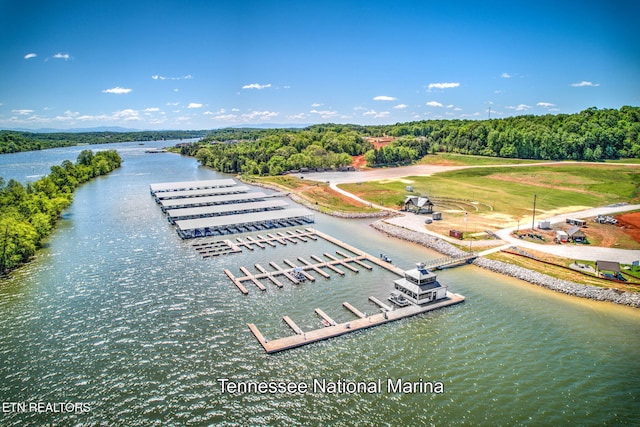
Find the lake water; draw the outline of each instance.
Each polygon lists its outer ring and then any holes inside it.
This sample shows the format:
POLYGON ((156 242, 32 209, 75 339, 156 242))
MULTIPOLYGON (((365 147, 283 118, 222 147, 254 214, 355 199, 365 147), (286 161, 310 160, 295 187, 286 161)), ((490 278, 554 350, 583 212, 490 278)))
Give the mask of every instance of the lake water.
MULTIPOLYGON (((171 154, 144 154, 145 148, 167 146, 169 142, 140 145, 133 143, 97 147, 118 149, 125 161, 120 169, 80 187, 57 229, 34 261, 0 282, 0 426, 49 425, 137 425, 142 426, 287 425, 636 425, 640 416, 640 310, 572 298, 471 266, 440 271, 439 280, 466 297, 466 303, 279 354, 266 355, 246 326, 254 322, 269 339, 291 335, 281 316, 288 315, 304 330, 322 327, 313 310, 320 307, 338 322, 354 318, 341 304, 346 300, 366 313, 377 310, 367 299, 371 294, 385 300, 394 277, 380 268, 323 279, 297 286, 286 283, 282 290, 266 282, 266 293, 247 283, 249 295, 243 297, 223 273, 225 267, 240 276, 239 267, 281 261, 339 249, 323 241, 261 249, 213 259, 203 259, 191 248, 192 241, 181 241, 149 194, 150 182, 228 178, 198 165, 193 159, 171 154), (220 378, 239 383, 270 381, 310 384, 308 393, 229 393, 222 390, 220 378), (331 393, 313 389, 314 380, 340 381, 382 381, 381 393, 331 393), (387 379, 443 383, 443 393, 395 393, 387 388, 387 379), (46 403, 80 404, 76 412, 46 412, 46 403)), ((314 227, 373 254, 385 252, 402 268, 411 268, 415 262, 439 256, 430 250, 380 235, 368 226, 369 220, 348 221, 317 214, 314 227)), ((86 146, 0 156, 0 176, 20 179, 47 172, 50 165, 73 159, 86 146)))

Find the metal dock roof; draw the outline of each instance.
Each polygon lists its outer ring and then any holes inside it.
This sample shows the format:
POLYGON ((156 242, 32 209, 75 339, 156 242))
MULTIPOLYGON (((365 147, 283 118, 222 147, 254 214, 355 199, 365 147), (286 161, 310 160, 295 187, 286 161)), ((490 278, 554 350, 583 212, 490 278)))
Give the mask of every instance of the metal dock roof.
POLYGON ((262 192, 256 192, 252 193, 246 193, 222 195, 209 196, 193 198, 181 198, 177 199, 161 200, 160 204, 163 210, 179 208, 185 207, 184 208, 200 206, 207 206, 231 203, 238 203, 244 201, 256 201, 271 197, 262 192))
POLYGON ((313 212, 303 208, 289 209, 232 215, 228 215, 186 220, 179 220, 175 221, 178 230, 182 235, 187 231, 207 228, 211 230, 255 224, 274 222, 298 218, 313 218, 313 212))
POLYGON ((154 195, 156 192, 201 189, 224 187, 228 187, 237 185, 236 181, 232 179, 218 179, 216 180, 208 180, 190 181, 176 182, 158 183, 150 184, 150 190, 154 195))
POLYGON ((178 209, 172 209, 167 211, 168 217, 174 220, 178 218, 202 216, 203 217, 208 217, 233 214, 239 214, 256 211, 282 209, 289 204, 282 200, 270 200, 268 201, 262 201, 243 203, 224 204, 222 205, 204 206, 178 209))
POLYGON ((194 198, 218 195, 242 193, 250 192, 250 188, 246 186, 241 186, 235 186, 216 188, 211 188, 190 190, 163 191, 155 193, 156 200, 165 200, 183 198, 194 198))

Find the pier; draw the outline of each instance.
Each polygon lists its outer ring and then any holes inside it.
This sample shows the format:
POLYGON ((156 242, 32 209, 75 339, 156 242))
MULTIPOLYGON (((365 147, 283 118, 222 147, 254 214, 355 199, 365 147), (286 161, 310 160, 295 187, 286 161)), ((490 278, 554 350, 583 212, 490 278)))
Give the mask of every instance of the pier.
MULTIPOLYGON (((348 333, 373 327, 460 303, 466 300, 464 296, 447 291, 444 298, 422 305, 412 303, 405 307, 399 307, 387 304, 372 295, 368 298, 380 308, 380 312, 370 315, 364 313, 349 302, 343 302, 342 306, 354 316, 354 320, 341 323, 336 322, 320 308, 313 310, 323 323, 323 327, 305 332, 288 316, 283 316, 283 320, 294 331, 294 335, 267 341, 254 323, 248 324, 249 329, 266 352, 271 354, 340 336, 348 333)), ((237 287, 245 281, 266 278, 273 280, 275 275, 283 275, 296 284, 296 279, 289 274, 295 270, 305 272, 305 277, 310 276, 307 272, 314 272, 326 278, 331 278, 326 270, 345 276, 345 272, 337 268, 337 264, 355 273, 359 271, 356 266, 372 270, 370 263, 392 272, 401 277, 405 277, 405 271, 384 260, 373 256, 335 238, 316 230, 306 229, 305 232, 310 234, 303 237, 320 238, 339 246, 342 250, 335 250, 337 256, 324 252, 324 259, 314 255, 309 255, 315 264, 299 256, 298 261, 303 265, 297 265, 288 260, 283 261, 291 268, 287 270, 270 261, 270 264, 276 271, 269 272, 256 264, 259 274, 250 274, 236 278, 229 274, 237 287), (349 255, 346 251, 354 255, 349 255)), ((436 260, 430 265, 444 266, 462 262, 473 258, 476 254, 469 254, 464 257, 449 257, 436 260)), ((292 234, 303 236, 299 230, 292 234)))
MULTIPOLYGON (((266 352, 270 354, 299 347, 353 332, 381 325, 434 310, 463 302, 466 298, 457 294, 448 292, 446 299, 431 304, 420 306, 412 304, 406 307, 366 316, 355 315, 359 317, 351 321, 338 324, 333 323, 329 326, 314 330, 303 332, 298 328, 294 330, 293 321, 286 316, 292 323, 286 322, 297 334, 290 336, 273 340, 266 340, 255 324, 247 324, 250 330, 266 352)), ((363 314, 352 306, 351 313, 355 309, 359 314, 363 314)), ((320 312, 325 313, 316 308, 316 313, 320 312)))
POLYGON ((346 273, 335 266, 340 265, 355 273, 360 272, 357 268, 350 264, 354 263, 363 267, 370 271, 373 268, 362 261, 367 260, 363 255, 339 258, 324 252, 325 260, 317 256, 311 254, 311 258, 318 262, 313 264, 303 258, 299 257, 300 265, 296 264, 288 259, 284 259, 283 263, 289 267, 285 268, 273 261, 268 264, 274 269, 270 272, 260 265, 255 263, 254 267, 260 272, 256 274, 251 273, 246 267, 240 266, 239 268, 243 275, 238 277, 227 275, 235 285, 250 281, 254 283, 260 290, 265 290, 259 284, 261 279, 267 279, 281 288, 283 285, 275 276, 283 276, 292 283, 297 285, 304 281, 314 282, 316 278, 308 272, 312 270, 328 280, 331 276, 321 268, 326 268, 342 276, 346 273))

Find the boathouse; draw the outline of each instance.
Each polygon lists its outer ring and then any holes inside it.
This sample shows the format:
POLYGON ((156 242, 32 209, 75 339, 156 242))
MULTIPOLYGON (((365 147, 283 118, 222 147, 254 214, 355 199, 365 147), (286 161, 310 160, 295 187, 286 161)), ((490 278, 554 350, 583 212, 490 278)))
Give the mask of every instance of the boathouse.
POLYGON ((312 212, 303 208, 293 208, 291 209, 274 210, 258 213, 245 213, 234 215, 228 215, 175 221, 176 228, 180 237, 184 239, 208 236, 214 236, 263 230, 275 228, 305 225, 314 222, 314 216, 312 212))
POLYGON ((408 270, 404 272, 404 278, 394 281, 394 288, 403 293, 408 300, 419 305, 426 304, 438 300, 446 298, 447 292, 447 287, 440 284, 437 280, 437 275, 427 270, 424 263, 418 263, 415 269, 408 270))
POLYGON ((215 236, 256 231, 275 228, 305 225, 314 222, 314 215, 310 210, 299 208, 290 208, 289 204, 282 200, 276 200, 276 197, 283 197, 284 193, 268 194, 261 192, 250 193, 250 187, 239 185, 233 179, 219 179, 187 182, 158 183, 150 185, 150 192, 166 215, 170 223, 175 225, 178 235, 184 239, 208 236, 215 236))

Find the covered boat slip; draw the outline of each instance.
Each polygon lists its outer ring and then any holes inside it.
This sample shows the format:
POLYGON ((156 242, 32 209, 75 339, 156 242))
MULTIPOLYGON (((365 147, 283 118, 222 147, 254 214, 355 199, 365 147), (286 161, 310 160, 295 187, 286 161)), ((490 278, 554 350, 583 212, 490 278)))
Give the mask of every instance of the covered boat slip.
POLYGON ((184 198, 165 200, 161 200, 160 203, 163 213, 173 209, 197 207, 202 206, 211 206, 224 204, 261 201, 267 198, 276 197, 262 192, 254 192, 250 193, 231 194, 221 195, 215 195, 203 197, 184 198))
POLYGON ((174 199, 197 198, 212 196, 245 193, 250 191, 250 187, 237 185, 231 187, 213 188, 190 190, 164 191, 155 193, 154 195, 156 202, 161 203, 162 201, 166 201, 174 199))
POLYGON ((255 213, 243 213, 235 215, 228 215, 186 220, 179 220, 175 221, 178 234, 184 239, 216 235, 221 235, 275 228, 294 226, 306 224, 314 222, 314 216, 312 212, 306 209, 300 208, 294 208, 292 209, 285 209, 255 213))
POLYGON ((261 201, 245 203, 237 203, 209 206, 205 206, 177 209, 166 210, 169 222, 174 223, 178 220, 182 220, 212 217, 226 215, 236 215, 283 209, 289 205, 284 200, 271 200, 267 201, 261 201))
POLYGON ((152 196, 159 192, 166 192, 188 190, 206 189, 237 186, 237 182, 232 179, 219 179, 215 180, 208 180, 192 181, 176 182, 160 183, 150 184, 150 189, 152 196))

